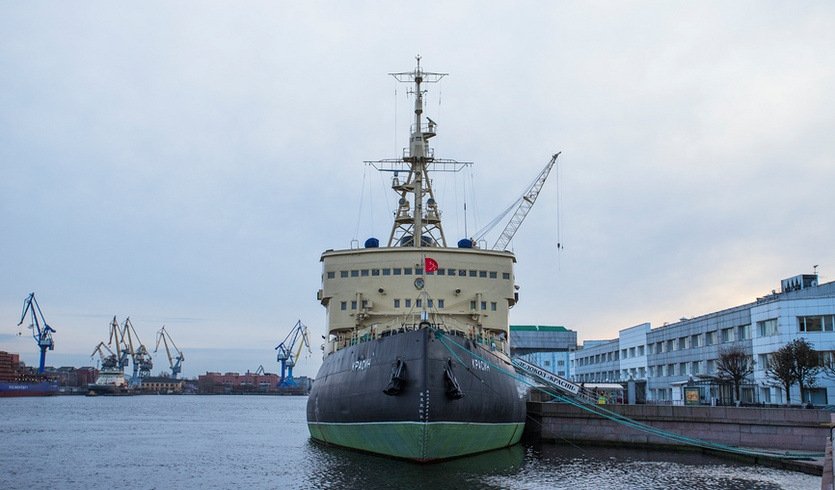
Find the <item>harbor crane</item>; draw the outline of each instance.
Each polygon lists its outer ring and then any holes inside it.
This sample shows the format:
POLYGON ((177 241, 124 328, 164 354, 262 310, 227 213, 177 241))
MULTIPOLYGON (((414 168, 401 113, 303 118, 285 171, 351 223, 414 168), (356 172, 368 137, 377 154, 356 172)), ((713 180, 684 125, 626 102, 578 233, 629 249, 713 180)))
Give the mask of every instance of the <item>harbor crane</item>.
POLYGON ((184 355, 177 347, 167 330, 166 331, 164 325, 157 334, 156 345, 154 352, 155 354, 157 352, 161 341, 163 345, 168 359, 172 377, 176 379, 181 370, 182 366, 181 365, 184 360, 184 355), (177 355, 175 356, 172 355, 171 347, 177 355))
POLYGON ((133 363, 133 374, 131 380, 131 385, 137 386, 141 383, 142 379, 150 375, 153 367, 152 359, 146 347, 142 344, 136 331, 131 322, 129 317, 127 317, 122 327, 121 334, 123 344, 133 363), (134 349, 134 337, 138 347, 134 349))
POLYGON ((281 366, 281 374, 278 387, 292 387, 297 385, 293 377, 293 369, 300 354, 302 347, 306 346, 308 351, 312 353, 310 346, 307 327, 299 319, 293 328, 286 337, 275 349, 277 351, 277 360, 281 366), (295 354, 293 350, 295 347, 295 354))
POLYGON ((101 341, 96 347, 91 355, 92 359, 97 353, 99 356, 100 364, 101 368, 105 370, 118 368, 119 362, 119 358, 108 345, 101 341))
POLYGON ((18 327, 25 321, 28 312, 30 315, 30 325, 27 327, 32 330, 32 334, 40 350, 39 366, 38 373, 43 374, 45 369, 46 350, 54 350, 54 342, 52 336, 55 330, 46 323, 43 314, 35 297, 35 293, 33 291, 24 301, 23 309, 20 321, 18 327))
POLYGON ((477 243, 506 216, 515 209, 515 211, 502 232, 491 249, 494 250, 505 250, 508 245, 516 233, 535 202, 543 186, 558 158, 561 152, 557 152, 550 160, 532 183, 519 198, 497 217, 471 238, 473 243, 477 243))

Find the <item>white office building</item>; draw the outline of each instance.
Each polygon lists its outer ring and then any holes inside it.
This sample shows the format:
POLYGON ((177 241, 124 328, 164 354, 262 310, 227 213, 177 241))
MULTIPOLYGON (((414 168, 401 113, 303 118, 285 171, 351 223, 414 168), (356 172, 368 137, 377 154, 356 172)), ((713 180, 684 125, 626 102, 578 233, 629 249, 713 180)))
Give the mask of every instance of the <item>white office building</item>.
MULTIPOLYGON (((741 400, 745 403, 785 403, 784 387, 767 376, 765 368, 771 355, 789 342, 800 337, 805 338, 825 358, 832 358, 835 351, 835 282, 818 285, 817 275, 800 275, 782 281, 780 291, 775 291, 750 303, 689 319, 683 318, 678 322, 653 329, 648 323, 621 330, 617 339, 601 341, 585 341, 582 348, 570 354, 570 378, 579 383, 634 381, 640 393, 638 398, 660 403, 683 403, 682 387, 699 387, 701 403, 714 403, 724 397, 719 387, 708 382, 716 373, 716 364, 722 348, 736 344, 755 360, 755 371, 742 387, 741 400)), ((790 395, 791 403, 811 402, 817 405, 835 404, 835 379, 819 374, 814 387, 806 391, 801 401, 798 386, 793 386, 790 395)))

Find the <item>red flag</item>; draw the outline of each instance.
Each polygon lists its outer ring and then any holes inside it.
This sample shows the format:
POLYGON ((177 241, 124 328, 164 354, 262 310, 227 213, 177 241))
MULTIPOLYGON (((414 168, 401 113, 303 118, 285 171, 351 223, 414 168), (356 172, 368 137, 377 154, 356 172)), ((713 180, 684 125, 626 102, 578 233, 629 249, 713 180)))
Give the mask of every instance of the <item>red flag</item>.
POLYGON ((438 262, 433 259, 429 257, 425 258, 425 270, 427 273, 434 272, 438 270, 438 262))

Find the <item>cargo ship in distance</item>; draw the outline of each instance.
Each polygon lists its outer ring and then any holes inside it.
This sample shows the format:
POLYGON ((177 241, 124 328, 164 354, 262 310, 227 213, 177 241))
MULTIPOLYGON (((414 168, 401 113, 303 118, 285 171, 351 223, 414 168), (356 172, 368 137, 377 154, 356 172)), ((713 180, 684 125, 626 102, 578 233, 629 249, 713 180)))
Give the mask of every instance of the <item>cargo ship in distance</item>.
POLYGON ((57 394, 59 388, 57 382, 42 374, 38 374, 21 371, 20 365, 19 354, 0 351, 0 397, 48 396, 57 394))
POLYGON ((326 309, 328 330, 323 362, 311 390, 307 405, 307 422, 312 439, 324 443, 420 462, 440 460, 511 446, 520 441, 526 419, 524 391, 516 384, 510 359, 508 311, 518 300, 514 276, 514 253, 504 250, 478 248, 471 238, 460 239, 456 247, 448 246, 429 172, 457 171, 468 163, 436 158, 427 141, 436 135, 437 124, 423 115, 425 85, 437 82, 447 74, 423 71, 419 56, 414 71, 391 74, 400 82, 409 83, 415 102, 409 144, 402 158, 369 162, 378 170, 392 172, 392 189, 399 197, 387 246, 380 246, 379 240, 370 237, 361 248, 325 251, 322 255, 322 285, 317 298, 326 309))

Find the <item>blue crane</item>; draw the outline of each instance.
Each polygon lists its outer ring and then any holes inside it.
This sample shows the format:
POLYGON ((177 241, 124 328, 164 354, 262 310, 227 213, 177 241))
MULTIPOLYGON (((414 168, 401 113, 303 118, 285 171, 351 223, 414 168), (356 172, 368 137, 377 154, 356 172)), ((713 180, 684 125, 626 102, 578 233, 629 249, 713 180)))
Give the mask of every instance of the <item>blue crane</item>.
POLYGON ((39 347, 40 351, 40 357, 38 373, 44 373, 46 353, 47 350, 54 350, 54 343, 51 335, 56 331, 46 323, 41 310, 33 292, 24 300, 23 312, 18 327, 25 321, 27 313, 30 313, 31 320, 28 328, 32 330, 32 335, 39 347))
POLYGON ((156 346, 154 352, 156 353, 162 341, 169 361, 172 377, 176 379, 182 368, 181 364, 184 360, 183 352, 178 349, 170 335, 165 329, 164 325, 157 334, 156 346), (170 348, 169 343, 176 353, 176 356, 173 356, 170 348))
POLYGON ((299 320, 285 338, 275 349, 277 351, 277 360, 281 366, 281 376, 278 385, 280 387, 292 387, 297 385, 293 377, 293 369, 303 346, 306 346, 310 352, 310 347, 307 327, 299 320), (293 352, 294 347, 297 349, 293 352))

